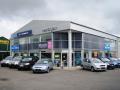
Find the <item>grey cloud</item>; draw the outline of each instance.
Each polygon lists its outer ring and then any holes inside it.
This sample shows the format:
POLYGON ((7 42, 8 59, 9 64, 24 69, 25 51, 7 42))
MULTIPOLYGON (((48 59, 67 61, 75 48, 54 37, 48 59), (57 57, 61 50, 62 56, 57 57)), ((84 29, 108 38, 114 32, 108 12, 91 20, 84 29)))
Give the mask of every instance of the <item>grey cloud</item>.
POLYGON ((42 10, 44 10, 46 6, 46 2, 43 0, 0 0, 0 16, 3 17, 8 17, 9 18, 11 16, 23 16, 21 15, 25 16, 23 17, 31 15, 37 8, 37 11, 39 7, 39 11, 42 10))
MULTIPOLYGON (((7 19, 8 19, 17 23, 21 22, 25 23, 33 19, 47 19, 70 20, 74 21, 78 23, 84 24, 94 28, 114 34, 118 34, 118 32, 120 28, 119 24, 120 22, 120 9, 119 0, 0 0, 0 19, 7 21, 7 19)), ((21 25, 23 25, 22 23, 21 25)))

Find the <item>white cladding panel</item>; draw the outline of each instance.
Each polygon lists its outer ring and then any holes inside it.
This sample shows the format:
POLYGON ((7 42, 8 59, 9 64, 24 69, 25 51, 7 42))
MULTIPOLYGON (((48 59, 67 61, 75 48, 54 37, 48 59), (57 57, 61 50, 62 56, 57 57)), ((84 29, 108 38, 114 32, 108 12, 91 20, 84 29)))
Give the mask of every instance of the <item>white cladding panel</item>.
POLYGON ((71 23, 70 28, 74 30, 75 30, 86 33, 96 35, 102 37, 109 38, 110 39, 117 40, 117 37, 116 37, 112 35, 110 35, 106 33, 98 31, 84 27, 73 23, 71 23))
POLYGON ((56 21, 52 20, 54 21, 50 20, 34 20, 24 26, 14 33, 15 34, 20 32, 29 31, 27 30, 32 30, 32 32, 34 35, 46 33, 53 31, 58 31, 63 30, 70 29, 70 22, 68 21, 56 21))

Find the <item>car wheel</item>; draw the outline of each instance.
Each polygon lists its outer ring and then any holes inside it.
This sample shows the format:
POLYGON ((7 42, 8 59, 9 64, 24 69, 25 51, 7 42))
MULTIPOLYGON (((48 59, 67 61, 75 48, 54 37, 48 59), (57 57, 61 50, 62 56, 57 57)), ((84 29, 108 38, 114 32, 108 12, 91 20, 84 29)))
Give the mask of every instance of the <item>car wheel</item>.
POLYGON ((36 73, 33 69, 33 74, 35 74, 36 73))
POLYGON ((82 70, 85 70, 84 66, 82 66, 82 70))
POLYGON ((50 71, 49 67, 47 70, 47 73, 51 72, 50 71))
POLYGON ((94 72, 95 71, 94 67, 91 67, 91 71, 94 72))
POLYGON ((5 66, 1 64, 1 67, 3 67, 5 66))
POLYGON ((9 66, 9 68, 12 68, 12 66, 9 66))
POLYGON ((50 69, 53 70, 53 67, 50 69))
POLYGON ((22 68, 18 68, 18 71, 22 70, 20 69, 22 68))

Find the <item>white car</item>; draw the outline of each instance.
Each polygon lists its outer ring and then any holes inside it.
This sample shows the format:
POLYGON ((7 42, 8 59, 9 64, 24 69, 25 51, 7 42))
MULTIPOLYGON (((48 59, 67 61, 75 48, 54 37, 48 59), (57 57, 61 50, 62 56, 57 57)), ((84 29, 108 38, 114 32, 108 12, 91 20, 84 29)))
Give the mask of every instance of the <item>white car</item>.
POLYGON ((107 69, 107 64, 103 62, 99 59, 97 58, 86 59, 88 58, 84 59, 82 62, 82 65, 83 69, 90 69, 92 71, 99 71, 103 70, 106 71, 107 69))
POLYGON ((54 65, 52 61, 53 60, 45 59, 43 60, 38 60, 36 64, 34 65, 33 65, 32 69, 33 73, 40 72, 45 72, 49 73, 50 71, 51 70, 52 70, 54 65))
POLYGON ((14 59, 10 61, 9 66, 11 68, 17 68, 20 62, 23 58, 22 56, 18 56, 14 57, 14 59))

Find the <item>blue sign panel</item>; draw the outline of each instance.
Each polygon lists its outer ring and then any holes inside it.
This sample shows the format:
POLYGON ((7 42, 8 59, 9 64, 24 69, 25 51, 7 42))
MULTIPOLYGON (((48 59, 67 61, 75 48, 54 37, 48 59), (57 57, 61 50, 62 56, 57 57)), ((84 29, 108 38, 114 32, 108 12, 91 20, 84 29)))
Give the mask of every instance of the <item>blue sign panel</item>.
POLYGON ((104 50, 110 51, 111 47, 110 48, 110 43, 105 43, 104 46, 104 50))
POLYGON ((14 51, 18 51, 19 49, 19 45, 13 45, 12 47, 11 45, 11 50, 14 51))
POLYGON ((48 47, 48 43, 46 42, 42 42, 40 43, 39 44, 39 49, 47 49, 48 47))
POLYGON ((24 37, 32 35, 32 30, 29 30, 27 31, 22 32, 18 33, 17 34, 18 39, 20 37, 24 37))

